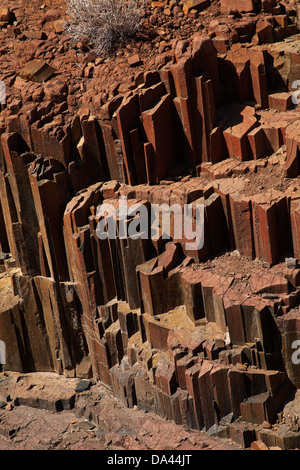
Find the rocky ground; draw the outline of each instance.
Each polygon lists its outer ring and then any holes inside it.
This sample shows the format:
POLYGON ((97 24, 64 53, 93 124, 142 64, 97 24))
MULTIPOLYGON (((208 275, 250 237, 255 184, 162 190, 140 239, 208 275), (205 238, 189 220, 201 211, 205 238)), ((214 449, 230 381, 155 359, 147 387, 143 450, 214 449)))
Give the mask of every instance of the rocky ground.
POLYGON ((153 413, 141 411, 136 407, 132 409, 124 408, 108 389, 98 383, 91 386, 87 391, 75 393, 75 389, 78 383, 78 379, 66 379, 55 374, 39 373, 32 374, 0 373, 0 450, 176 450, 180 451, 197 450, 240 450, 239 446, 231 441, 208 436, 204 433, 188 430, 171 421, 160 418, 153 413), (54 404, 58 399, 66 399, 74 396, 75 402, 73 409, 58 412, 53 410, 54 404), (46 409, 29 406, 33 404, 33 397, 38 397, 40 401, 47 400, 46 409), (24 404, 15 405, 19 402, 24 404))
MULTIPOLYGON (((177 425, 171 420, 164 419, 151 412, 146 412, 136 407, 127 409, 115 398, 107 387, 89 380, 68 379, 53 373, 37 373, 25 374, 2 372, 0 376, 0 451, 25 450, 34 450, 45 451, 49 450, 114 451, 200 451, 205 450, 220 451, 237 451, 244 450, 245 446, 226 438, 221 438, 177 425), (78 383, 83 384, 83 391, 77 391, 78 383), (58 402, 63 402, 64 409, 59 409, 58 402)), ((289 401, 273 426, 268 423, 263 423, 263 429, 283 435, 299 430, 300 407, 300 398, 298 393, 289 401)), ((247 450, 265 450, 268 448, 260 441, 255 441, 247 450)), ((277 446, 269 445, 269 450, 282 450, 277 446)))

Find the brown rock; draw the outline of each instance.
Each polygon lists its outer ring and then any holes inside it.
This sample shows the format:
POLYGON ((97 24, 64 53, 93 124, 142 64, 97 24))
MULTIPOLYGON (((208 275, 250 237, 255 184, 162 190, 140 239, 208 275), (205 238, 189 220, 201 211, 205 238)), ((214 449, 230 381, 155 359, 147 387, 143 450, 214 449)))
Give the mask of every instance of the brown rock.
POLYGON ((253 441, 251 444, 251 448, 254 450, 270 450, 263 441, 253 441))
POLYGON ((44 17, 44 21, 47 22, 58 20, 60 18, 61 14, 59 10, 51 9, 47 11, 44 17))
POLYGON ((2 7, 1 9, 0 7, 0 22, 9 22, 11 18, 11 14, 10 9, 6 7, 2 7))
POLYGON ((40 60, 34 60, 26 64, 24 68, 19 71, 19 76, 25 80, 42 83, 50 78, 56 73, 56 69, 51 66, 45 62, 40 60))
POLYGON ((253 12, 255 7, 255 1, 253 0, 221 0, 221 10, 223 13, 227 13, 232 10, 235 10, 241 13, 249 12, 253 12))
POLYGON ((55 21, 54 20, 53 25, 54 31, 58 34, 62 34, 65 30, 66 23, 65 20, 61 19, 59 19, 55 21))
POLYGON ((140 58, 138 54, 133 55, 128 58, 128 63, 131 67, 135 67, 141 64, 141 62, 140 58))
POLYGON ((183 11, 186 15, 187 14, 192 10, 202 11, 210 5, 210 0, 184 0, 183 11))
POLYGON ((264 429, 271 429, 272 427, 272 425, 268 422, 267 421, 263 421, 262 426, 264 429))

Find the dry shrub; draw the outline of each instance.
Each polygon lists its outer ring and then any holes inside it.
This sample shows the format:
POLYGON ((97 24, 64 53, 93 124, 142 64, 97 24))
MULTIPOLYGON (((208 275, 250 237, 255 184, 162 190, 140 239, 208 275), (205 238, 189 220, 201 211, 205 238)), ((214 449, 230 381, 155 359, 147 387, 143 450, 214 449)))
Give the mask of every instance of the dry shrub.
POLYGON ((142 17, 142 9, 143 3, 139 0, 69 0, 67 12, 69 18, 67 26, 67 31, 74 40, 79 41, 83 38, 88 38, 93 45, 96 53, 100 55, 112 53, 117 45, 131 38, 137 33, 140 28, 142 17))

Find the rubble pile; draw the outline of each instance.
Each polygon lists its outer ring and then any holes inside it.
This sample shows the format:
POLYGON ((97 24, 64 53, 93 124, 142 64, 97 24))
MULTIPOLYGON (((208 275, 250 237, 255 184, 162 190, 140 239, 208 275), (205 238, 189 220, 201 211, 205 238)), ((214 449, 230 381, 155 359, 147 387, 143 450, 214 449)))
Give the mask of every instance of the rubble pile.
POLYGON ((300 114, 298 90, 300 83, 300 9, 297 1, 167 0, 146 3, 142 28, 135 39, 119 48, 112 57, 97 57, 89 41, 75 42, 65 33, 66 15, 64 2, 19 2, 10 1, 0 9, 0 79, 6 93, 0 108, 0 339, 6 346, 5 370, 19 372, 54 372, 69 378, 92 379, 107 385, 124 406, 153 412, 180 425, 234 441, 244 448, 299 448, 298 407, 284 411, 300 387, 299 363, 294 361, 295 342, 300 340, 300 114), (204 208, 204 244, 191 248, 187 237, 177 237, 176 222, 171 223, 171 238, 167 241, 162 223, 157 237, 121 237, 121 230, 131 225, 136 215, 116 219, 116 237, 99 238, 99 207, 117 208, 121 197, 136 214, 163 204, 181 208, 190 203, 195 221, 197 204, 204 208))

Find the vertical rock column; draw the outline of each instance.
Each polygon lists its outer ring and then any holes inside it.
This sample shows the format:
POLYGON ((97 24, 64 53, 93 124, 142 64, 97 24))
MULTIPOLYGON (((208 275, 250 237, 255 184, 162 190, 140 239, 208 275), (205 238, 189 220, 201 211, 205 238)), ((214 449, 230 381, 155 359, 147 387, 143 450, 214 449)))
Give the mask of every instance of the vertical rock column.
POLYGON ((38 221, 36 212, 28 174, 28 170, 34 156, 26 151, 27 147, 22 138, 17 134, 2 134, 1 139, 1 143, 3 150, 3 169, 0 173, 0 186, 1 202, 3 214, 3 220, 5 224, 9 246, 12 256, 21 268, 24 274, 35 275, 40 273, 38 250, 38 221))

